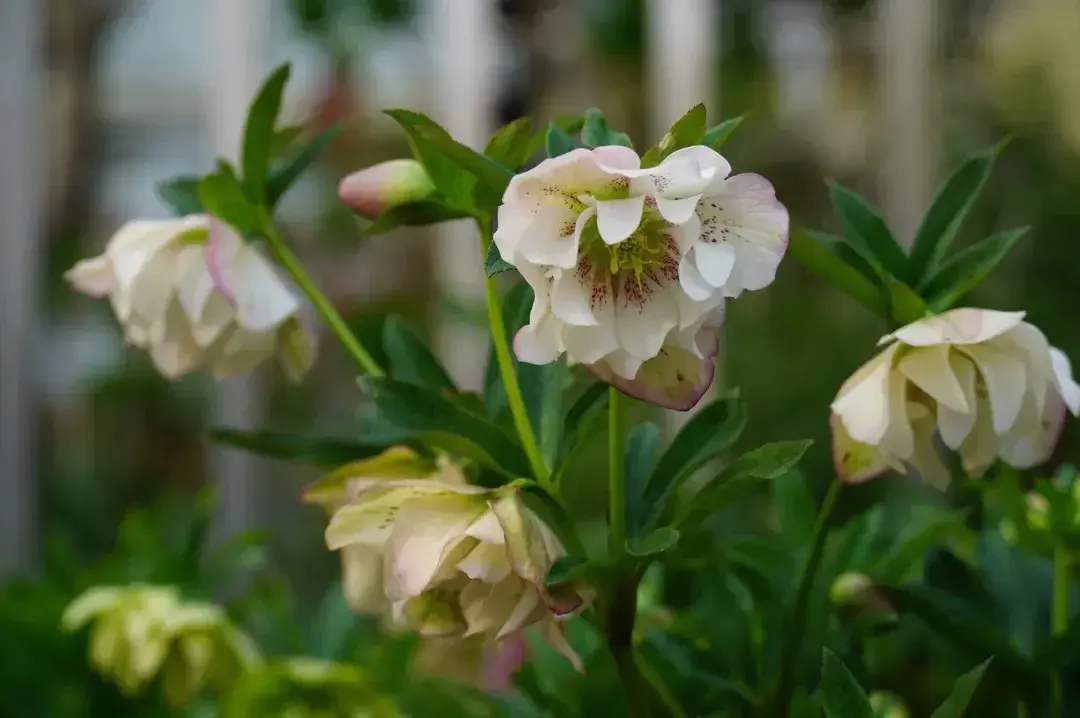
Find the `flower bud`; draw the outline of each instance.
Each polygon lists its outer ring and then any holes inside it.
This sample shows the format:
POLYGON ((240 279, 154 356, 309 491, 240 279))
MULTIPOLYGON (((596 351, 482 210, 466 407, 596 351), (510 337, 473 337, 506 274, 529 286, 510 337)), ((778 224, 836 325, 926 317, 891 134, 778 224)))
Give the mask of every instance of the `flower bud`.
POLYGON ((867 575, 849 572, 838 576, 833 583, 830 590, 830 601, 839 606, 865 607, 874 599, 874 582, 867 575))
POLYGON ((909 718, 909 713, 903 701, 894 693, 883 691, 874 691, 869 696, 869 701, 875 718, 909 718))
POLYGON ((423 167, 416 159, 398 159, 384 162, 355 172, 345 177, 339 185, 338 198, 353 211, 371 220, 397 206, 427 199, 437 190, 423 167))

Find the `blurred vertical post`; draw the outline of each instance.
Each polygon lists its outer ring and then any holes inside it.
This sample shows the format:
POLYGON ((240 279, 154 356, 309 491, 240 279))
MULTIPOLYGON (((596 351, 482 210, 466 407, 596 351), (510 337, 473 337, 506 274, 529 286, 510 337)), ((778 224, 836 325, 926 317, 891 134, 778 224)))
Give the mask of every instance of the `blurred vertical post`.
MULTIPOLYGON (((248 105, 258 87, 263 69, 261 40, 265 26, 264 15, 270 4, 262 0, 205 0, 204 8, 208 41, 206 124, 210 150, 214 157, 221 156, 233 160, 238 158, 248 105)), ((241 532, 252 528, 259 524, 257 475, 258 459, 252 455, 229 448, 216 447, 212 450, 210 470, 218 491, 218 503, 213 532, 215 542, 220 543, 241 532)), ((243 429, 255 429, 262 415, 262 383, 259 371, 212 385, 213 410, 211 416, 214 424, 243 429)))
POLYGON ((777 111, 781 121, 811 137, 821 130, 834 88, 830 83, 831 42, 824 4, 799 0, 777 0, 766 7, 770 55, 776 72, 777 92, 777 111))
MULTIPOLYGON (((432 55, 432 116, 459 141, 478 151, 482 150, 495 125, 496 107, 496 58, 497 9, 495 0, 427 0, 424 16, 424 33, 432 55)), ((469 219, 439 225, 435 228, 434 263, 438 294, 471 309, 484 307, 484 279, 480 237, 474 223, 469 219)), ((481 389, 488 350, 487 331, 461 321, 446 319, 437 324, 435 341, 437 351, 452 378, 465 389, 481 389)))
POLYGON ((880 0, 877 18, 876 43, 879 51, 878 84, 882 121, 879 126, 882 157, 880 176, 881 200, 885 217, 900 243, 910 247, 923 213, 932 197, 937 177, 938 155, 938 137, 935 131, 936 94, 934 85, 939 7, 937 0, 880 0))
POLYGON ((36 439, 38 421, 36 395, 38 384, 33 355, 37 348, 38 303, 43 247, 39 230, 44 153, 41 135, 41 5, 38 0, 5 0, 0 3, 0 99, 0 216, 3 222, 3 236, 0 240, 0 468, 0 574, 35 568, 38 556, 38 523, 36 439))
MULTIPOLYGON (((719 2, 715 0, 647 0, 646 11, 647 38, 646 47, 646 91, 648 114, 646 125, 648 134, 647 147, 658 141, 676 120, 697 103, 706 103, 709 124, 715 124, 720 120, 715 94, 718 84, 718 60, 719 2)), ((713 387, 698 406, 704 405, 723 382, 723 334, 721 334, 721 345, 717 360, 717 374, 713 387)), ((690 418, 690 412, 668 412, 668 429, 673 434, 690 418)))

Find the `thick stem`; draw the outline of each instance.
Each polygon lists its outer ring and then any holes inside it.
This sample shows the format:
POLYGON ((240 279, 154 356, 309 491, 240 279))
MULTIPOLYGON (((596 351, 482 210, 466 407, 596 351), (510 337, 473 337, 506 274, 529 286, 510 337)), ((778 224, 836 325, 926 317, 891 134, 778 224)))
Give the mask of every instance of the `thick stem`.
MULTIPOLYGON (((488 317, 497 362, 516 430, 536 480, 545 489, 554 495, 554 488, 551 484, 550 471, 544 460, 526 409, 518 378, 507 337, 507 330, 494 277, 488 276, 485 280, 485 289, 488 317)), ((492 240, 492 235, 486 223, 478 222, 483 239, 483 254, 485 257, 492 240)))
POLYGON ((617 583, 608 609, 605 631, 606 640, 617 668, 627 700, 629 715, 633 718, 646 718, 650 715, 646 685, 635 659, 633 647, 633 635, 637 609, 637 581, 629 579, 617 583))
POLYGON ((623 395, 612 386, 609 390, 609 421, 608 452, 609 474, 608 488, 609 502, 609 555, 612 560, 617 560, 625 553, 626 531, 626 496, 625 473, 626 435, 625 415, 623 409, 623 395))
POLYGON ((380 377, 386 375, 383 370, 366 350, 331 303, 303 268, 299 260, 280 236, 266 210, 260 210, 260 229, 280 263, 326 322, 339 341, 365 374, 376 377, 380 377))
MULTIPOLYGON (((1056 637, 1064 634, 1068 630, 1070 618, 1070 596, 1071 564, 1068 551, 1065 547, 1057 546, 1054 551, 1053 558, 1052 636, 1056 637)), ((1051 715, 1055 718, 1064 718, 1064 682, 1060 671, 1054 674, 1052 678, 1052 711, 1051 715)))
POLYGON ((769 716, 788 716, 795 687, 796 670, 802 653, 810 596, 823 555, 829 531, 829 522, 842 486, 841 481, 836 477, 831 485, 819 512, 809 553, 800 573, 791 615, 791 620, 782 648, 780 669, 776 692, 769 716))

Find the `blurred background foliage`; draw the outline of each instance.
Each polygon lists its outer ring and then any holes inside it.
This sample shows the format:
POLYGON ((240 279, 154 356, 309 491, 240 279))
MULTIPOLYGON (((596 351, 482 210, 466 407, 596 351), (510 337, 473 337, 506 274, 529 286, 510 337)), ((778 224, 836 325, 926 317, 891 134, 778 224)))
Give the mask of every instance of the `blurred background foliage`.
MULTIPOLYGON (((134 120, 130 111, 113 108, 126 35, 168 33, 167 0, 87 3, 49 0, 46 20, 54 111, 54 167, 63 168, 64 181, 51 181, 46 222, 49 282, 43 325, 49 358, 42 366, 49 402, 40 420, 42 564, 37 576, 8 579, 0 589, 0 716, 172 716, 155 698, 127 700, 88 668, 86 636, 60 633, 59 618, 68 601, 91 585, 140 582, 177 585, 187 598, 227 597, 228 611, 270 654, 349 662, 373 685, 419 715, 479 715, 526 708, 493 703, 448 683, 432 688, 408 669, 409 641, 348 612, 337 586, 338 560, 322 546, 319 513, 297 502, 300 486, 318 476, 318 469, 262 462, 261 531, 223 538, 208 535, 213 506, 208 441, 215 387, 204 377, 166 384, 137 352, 123 350, 106 308, 70 295, 60 275, 78 257, 91 253, 128 214, 165 212, 147 194, 151 181, 173 174, 192 141, 183 120, 134 120), (173 147, 168 158, 146 148, 173 147)), ((884 326, 788 260, 770 290, 742 297, 724 329, 723 382, 738 389, 751 411, 740 447, 789 438, 815 439, 802 471, 711 522, 699 551, 645 584, 640 634, 648 654, 693 715, 751 715, 762 665, 777 658, 778 647, 762 641, 783 618, 774 604, 795 582, 797 551, 810 540, 816 506, 831 479, 827 411, 838 386, 867 357, 884 326), (723 556, 722 570, 701 572, 705 556, 723 556)), ((967 301, 976 306, 1024 310, 1058 347, 1080 362, 1080 324, 1073 309, 1080 273, 1075 244, 1080 232, 1080 12, 1074 0, 956 0, 939 6, 937 139, 942 177, 966 155, 1012 136, 986 191, 966 224, 960 247, 1003 228, 1029 223, 1034 229, 1008 262, 967 301)), ((381 362, 382 324, 395 313, 428 338, 443 321, 483 323, 482 309, 434 287, 430 231, 413 229, 370 239, 333 198, 333 185, 349 170, 408 153, 403 138, 377 116, 388 97, 397 105, 424 101, 424 88, 407 56, 416 51, 417 0, 275 0, 275 36, 307 57, 306 121, 317 128, 341 121, 345 128, 311 180, 287 198, 282 212, 300 251, 381 362)), ((890 585, 923 578, 995 627, 1023 654, 1033 655, 1048 630, 1048 560, 1002 539, 994 496, 960 518, 943 507, 971 508, 979 490, 963 486, 940 498, 897 477, 845 491, 807 625, 818 643, 826 640, 864 684, 902 695, 912 716, 929 715, 958 675, 988 657, 986 640, 921 618, 906 620, 904 596, 891 596, 901 618, 885 627, 858 615, 827 611, 831 578, 853 570, 890 585)), ((717 16, 720 49, 714 74, 722 117, 748 116, 725 150, 735 169, 769 176, 797 225, 836 231, 823 178, 836 178, 874 199, 883 138, 875 108, 873 0, 820 0, 829 46, 829 103, 812 123, 782 116, 775 98, 782 84, 770 44, 770 1, 725 0, 717 16)), ((642 148, 649 145, 643 85, 646 26, 644 0, 500 0, 500 12, 512 38, 498 102, 501 122, 532 114, 541 122, 595 103, 642 148), (550 49, 552 33, 564 33, 572 58, 550 49)), ((279 431, 360 437, 359 400, 347 362, 325 336, 317 370, 299 388, 268 372, 264 425, 279 431)), ((530 708, 568 716, 575 691, 604 707, 600 666, 585 679, 564 676, 561 685, 526 685, 530 708)), ((1025 675, 999 656, 971 715, 997 716, 1025 675)), ((1069 422, 1052 466, 1080 456, 1080 422, 1069 422)), ((296 692, 276 673, 252 693, 296 692)), ((548 667, 525 672, 523 682, 564 670, 549 656, 548 667)), ((603 465, 602 440, 580 457, 603 465)), ((596 487, 594 515, 602 518, 603 487, 596 487)), ((813 698, 806 696, 802 715, 817 715, 813 698)), ((161 69, 160 86, 177 81, 161 69)))

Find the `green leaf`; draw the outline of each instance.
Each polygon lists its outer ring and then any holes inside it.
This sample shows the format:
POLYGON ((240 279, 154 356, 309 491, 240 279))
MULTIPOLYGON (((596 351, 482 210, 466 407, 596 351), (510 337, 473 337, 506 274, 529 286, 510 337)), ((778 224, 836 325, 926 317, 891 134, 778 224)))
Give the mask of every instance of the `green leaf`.
POLYGON ((232 167, 225 161, 219 159, 217 171, 203 178, 199 183, 198 192, 201 203, 208 212, 231 225, 243 234, 249 234, 257 228, 257 215, 256 208, 246 194, 232 167))
POLYGON ((573 138, 569 134, 553 122, 548 125, 545 141, 545 148, 548 158, 552 158, 560 156, 569 152, 576 148, 576 144, 573 138))
POLYGON ((716 126, 710 129, 705 134, 701 143, 710 147, 715 150, 719 150, 730 137, 740 126, 744 120, 744 116, 739 116, 727 120, 716 126))
POLYGON ((203 212, 204 208, 199 198, 199 188, 200 178, 196 176, 180 176, 160 182, 156 186, 156 193, 163 202, 170 207, 176 216, 184 216, 203 212))
POLYGON ((351 440, 326 437, 303 436, 271 431, 247 431, 221 427, 210 429, 209 437, 214 442, 231 446, 261 456, 303 464, 307 464, 329 469, 357 460, 369 458, 380 453, 385 447, 380 445, 363 443, 351 440))
POLYGON ((372 396, 376 406, 387 421, 411 432, 432 444, 473 459, 511 478, 527 477, 531 474, 527 459, 520 446, 500 427, 454 402, 424 388, 384 378, 364 377, 360 383, 372 396))
POLYGON ((891 317, 900 325, 905 325, 924 317, 928 314, 928 309, 925 303, 919 295, 907 285, 901 282, 889 280, 888 289, 886 299, 891 317))
POLYGON ((442 127, 421 113, 398 109, 385 112, 400 124, 408 136, 416 157, 425 167, 433 183, 456 209, 468 210, 475 214, 493 215, 513 173, 498 163, 455 140, 442 127))
POLYGON ((484 151, 485 155, 510 170, 516 172, 532 156, 529 152, 532 138, 532 122, 530 118, 524 117, 511 122, 500 129, 491 137, 484 151))
POLYGON ((892 235, 882 218, 861 196, 830 180, 828 187, 834 208, 843 227, 845 236, 852 248, 876 270, 901 280, 906 278, 907 258, 903 250, 892 235))
POLYGON ((822 699, 824 712, 827 718, 874 718, 874 713, 866 693, 840 659, 826 647, 823 651, 821 683, 819 689, 822 699))
POLYGON ((303 124, 297 124, 278 127, 275 131, 271 147, 270 155, 273 159, 279 157, 286 152, 293 143, 303 134, 305 127, 303 124))
MULTIPOLYGON (((827 240, 827 235, 796 229, 791 232, 791 239, 788 253, 808 271, 822 280, 836 288, 877 314, 881 315, 884 311, 881 293, 877 287, 849 262, 839 256, 827 240)), ((860 262, 864 262, 861 257, 856 257, 860 262)))
POLYGON ((670 550, 679 542, 680 534, 678 530, 669 526, 665 526, 656 529, 642 539, 627 541, 627 551, 632 555, 640 557, 649 557, 670 550))
POLYGON ((641 168, 655 167, 676 150, 702 143, 706 130, 706 109, 704 104, 698 104, 675 122, 659 143, 646 152, 641 161, 641 168))
POLYGON ((266 189, 268 169, 275 140, 275 130, 281 106, 284 89, 290 75, 291 69, 289 62, 277 68, 263 84, 249 110, 245 126, 241 157, 245 187, 258 203, 266 199, 266 189))
POLYGON ((463 218, 470 216, 467 212, 450 207, 442 201, 436 199, 404 204, 390 209, 380 215, 372 222, 365 227, 363 231, 366 236, 373 236, 385 233, 401 227, 425 226, 463 218))
POLYGON ((267 180, 266 195, 267 204, 272 207, 283 197, 296 181, 322 154, 338 136, 342 129, 341 125, 334 126, 318 134, 300 148, 292 153, 288 158, 274 167, 267 180))
POLYGON ((669 500, 678 486, 696 470, 731 447, 741 434, 746 425, 747 417, 744 403, 740 399, 736 391, 714 401, 697 412, 681 430, 661 457, 646 486, 642 502, 642 522, 638 529, 645 531, 651 530, 666 509, 669 500))
POLYGON ((456 392, 456 387, 439 361, 399 316, 392 316, 384 323, 384 347, 392 369, 391 374, 395 380, 414 384, 434 391, 456 392))
POLYGON ((734 472, 758 479, 771 480, 781 477, 795 467, 812 444, 813 440, 794 440, 769 443, 743 454, 734 464, 734 472))
POLYGON ((506 271, 514 270, 515 267, 503 259, 497 246, 492 242, 489 246, 486 253, 484 267, 486 276, 490 277, 506 271))
POLYGON ((960 677, 955 683, 952 692, 942 705, 932 714, 931 718, 962 718, 969 705, 982 678, 984 673, 994 658, 989 658, 974 669, 960 677))
POLYGON ((579 132, 583 126, 584 118, 578 115, 570 115, 557 118, 549 123, 549 125, 534 133, 526 152, 526 160, 544 151, 548 148, 547 144, 548 136, 552 126, 557 127, 556 131, 565 136, 572 150, 574 146, 574 142, 571 136, 579 132))
POLYGON ((585 118, 581 133, 582 142, 585 147, 590 148, 613 145, 619 145, 627 147, 633 147, 628 135, 611 130, 603 113, 598 109, 592 108, 585 111, 585 118))
POLYGON ((985 186, 998 156, 1005 147, 1004 142, 992 149, 971 157, 960 166, 941 188, 923 219, 917 232, 912 248, 907 279, 915 287, 923 289, 942 261, 950 245, 954 241, 973 205, 985 186))
POLYGON ((549 587, 570 582, 585 577, 591 570, 590 561, 584 557, 568 555, 555 560, 545 579, 545 585, 549 587))
POLYGON ((648 479, 653 467, 660 438, 660 428, 652 422, 646 422, 633 427, 628 436, 625 461, 626 507, 626 525, 632 538, 636 536, 637 527, 641 527, 643 499, 648 479))
POLYGON ((922 294, 935 312, 942 312, 952 307, 964 296, 978 285, 1004 258, 1012 247, 1029 231, 1031 227, 1024 227, 1001 232, 969 247, 953 256, 927 281, 922 294))

